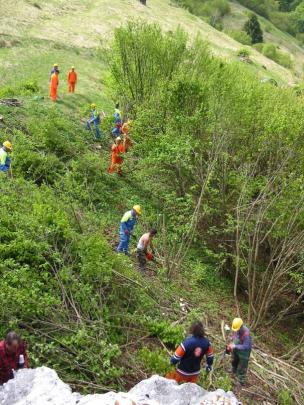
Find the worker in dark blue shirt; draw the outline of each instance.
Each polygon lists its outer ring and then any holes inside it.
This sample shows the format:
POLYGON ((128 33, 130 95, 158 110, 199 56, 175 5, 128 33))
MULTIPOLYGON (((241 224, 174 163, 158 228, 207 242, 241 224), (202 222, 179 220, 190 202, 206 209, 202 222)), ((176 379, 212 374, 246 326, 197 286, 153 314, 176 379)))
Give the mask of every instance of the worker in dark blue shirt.
POLYGON ((204 356, 207 358, 206 371, 211 372, 214 357, 213 350, 209 341, 205 336, 204 328, 202 322, 196 321, 192 323, 190 330, 191 335, 180 344, 176 350, 170 361, 172 365, 178 364, 176 370, 167 374, 165 378, 173 379, 179 383, 189 382, 196 383, 198 380, 201 368, 201 363, 204 356))

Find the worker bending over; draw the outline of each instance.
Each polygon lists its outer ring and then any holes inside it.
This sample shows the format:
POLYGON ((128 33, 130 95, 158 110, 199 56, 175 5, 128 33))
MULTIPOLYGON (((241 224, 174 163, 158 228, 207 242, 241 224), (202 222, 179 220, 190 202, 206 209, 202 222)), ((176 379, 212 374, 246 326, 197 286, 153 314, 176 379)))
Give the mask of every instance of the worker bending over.
POLYGON ((120 227, 120 239, 119 244, 117 248, 117 252, 119 253, 123 253, 127 255, 129 255, 129 251, 128 251, 131 234, 132 231, 137 221, 138 216, 142 213, 140 205, 134 205, 132 209, 132 210, 126 212, 123 216, 121 220, 120 227))
POLYGON ((191 326, 190 331, 191 336, 185 339, 176 350, 170 361, 172 365, 178 364, 177 369, 174 371, 167 374, 166 378, 175 380, 176 382, 181 383, 187 382, 196 383, 199 377, 201 367, 201 363, 204 356, 207 358, 206 371, 211 372, 214 358, 213 350, 209 341, 205 336, 204 328, 202 322, 198 321, 194 321, 191 326))
POLYGON ((123 159, 122 154, 125 153, 125 148, 121 138, 117 137, 114 142, 112 146, 111 153, 111 165, 108 170, 109 173, 117 173, 122 176, 122 170, 121 166, 123 162, 123 159))
POLYGON ((73 65, 71 68, 71 69, 68 74, 68 91, 73 93, 75 92, 75 88, 77 81, 77 74, 73 65))
POLYGON ((11 163, 11 158, 10 160, 9 154, 12 150, 12 145, 9 141, 5 141, 3 144, 1 149, 0 150, 0 171, 5 172, 9 171, 11 163))
POLYGON ((228 351, 232 351, 232 371, 237 377, 240 384, 244 385, 245 383, 248 367, 249 360, 252 348, 252 341, 249 329, 243 324, 243 320, 240 318, 235 318, 232 323, 232 327, 231 328, 233 332, 232 338, 233 342, 228 345, 228 351))
POLYGON ((56 102, 58 98, 57 91, 58 91, 59 81, 59 72, 60 71, 56 70, 52 73, 50 81, 50 97, 53 102, 56 102))
POLYGON ((147 258, 153 258, 154 250, 152 239, 156 236, 157 232, 156 228, 151 228, 149 232, 142 235, 140 239, 139 240, 137 247, 137 257, 139 262, 139 266, 141 270, 146 270, 147 258), (150 246, 152 252, 148 252, 148 247, 150 246))
POLYGON ((18 334, 14 332, 9 332, 4 340, 0 341, 0 385, 2 385, 14 377, 14 371, 23 368, 28 368, 29 364, 28 355, 26 351, 26 346, 25 342, 23 342, 18 334))

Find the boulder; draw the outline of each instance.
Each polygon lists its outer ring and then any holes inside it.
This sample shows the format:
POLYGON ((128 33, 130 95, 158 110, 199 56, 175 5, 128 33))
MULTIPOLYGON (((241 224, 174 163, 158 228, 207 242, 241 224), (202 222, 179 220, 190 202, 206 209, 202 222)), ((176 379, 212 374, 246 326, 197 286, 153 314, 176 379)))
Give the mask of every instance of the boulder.
POLYGON ((208 392, 197 385, 190 383, 179 385, 175 382, 156 375, 146 380, 142 381, 135 386, 127 393, 119 393, 109 392, 105 394, 96 394, 83 396, 77 393, 73 393, 70 387, 60 380, 56 372, 50 368, 44 367, 33 369, 24 369, 19 371, 15 374, 15 378, 9 381, 0 388, 0 405, 210 405, 214 404, 221 405, 238 405, 239 403, 232 392, 225 393, 222 389, 214 392, 208 392))

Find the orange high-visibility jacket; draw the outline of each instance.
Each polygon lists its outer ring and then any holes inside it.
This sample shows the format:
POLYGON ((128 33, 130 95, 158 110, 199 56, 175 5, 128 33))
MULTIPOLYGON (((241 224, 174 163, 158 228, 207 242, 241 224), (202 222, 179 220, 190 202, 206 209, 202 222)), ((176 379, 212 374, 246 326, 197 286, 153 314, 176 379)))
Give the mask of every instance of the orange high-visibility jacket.
POLYGON ((68 77, 68 82, 71 83, 76 83, 77 81, 77 74, 76 72, 71 70, 70 72, 69 70, 68 77))
POLYGON ((58 89, 57 88, 59 84, 59 80, 58 75, 57 76, 54 72, 51 76, 50 87, 54 89, 58 89))

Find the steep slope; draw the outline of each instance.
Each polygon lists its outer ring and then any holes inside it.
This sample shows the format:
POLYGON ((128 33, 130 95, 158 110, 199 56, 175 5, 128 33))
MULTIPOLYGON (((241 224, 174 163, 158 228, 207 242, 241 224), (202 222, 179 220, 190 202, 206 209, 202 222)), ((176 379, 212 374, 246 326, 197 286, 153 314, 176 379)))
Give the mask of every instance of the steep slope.
MULTIPOLYGON (((170 0, 150 0, 147 7, 142 6, 138 0, 91 0, 84 2, 77 0, 67 2, 60 0, 43 1, 16 0, 8 2, 1 0, 1 10, 0 33, 12 35, 17 38, 29 38, 44 39, 51 42, 51 48, 56 43, 79 47, 94 47, 99 46, 101 41, 106 44, 112 34, 114 28, 123 24, 130 18, 136 19, 140 18, 152 22, 157 22, 166 30, 172 30, 179 26, 189 33, 190 39, 194 39, 198 35, 209 42, 214 52, 228 59, 236 59, 236 52, 243 46, 223 33, 216 30, 199 18, 192 15, 188 12, 171 4, 170 0)), ((255 70, 263 72, 262 65, 266 66, 269 72, 279 81, 285 83, 293 81, 293 73, 253 50, 252 59, 256 63, 255 70)))
MULTIPOLYGON (((303 75, 304 53, 304 49, 295 38, 288 34, 281 31, 268 20, 260 16, 258 16, 263 32, 264 42, 274 43, 279 49, 287 53, 292 59, 294 66, 295 76, 302 81, 303 75)), ((225 29, 242 30, 244 24, 248 18, 249 10, 244 7, 240 4, 236 2, 230 2, 231 12, 223 18, 223 25, 225 29)))

